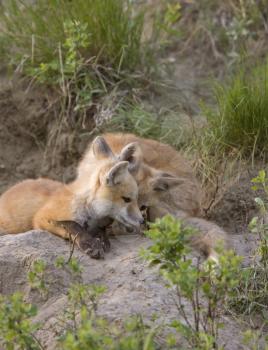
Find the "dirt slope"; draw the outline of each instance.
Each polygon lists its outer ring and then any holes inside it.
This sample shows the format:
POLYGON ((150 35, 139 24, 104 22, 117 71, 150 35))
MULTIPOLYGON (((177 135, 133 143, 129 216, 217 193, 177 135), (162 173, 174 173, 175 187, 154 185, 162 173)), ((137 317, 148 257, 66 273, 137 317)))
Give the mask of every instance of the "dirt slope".
MULTIPOLYGON (((93 260, 76 249, 74 255, 78 258, 83 269, 83 283, 99 284, 107 286, 107 292, 101 297, 98 313, 112 320, 120 321, 132 315, 141 314, 148 323, 154 313, 160 316, 157 322, 168 321, 178 317, 171 290, 166 288, 162 279, 158 275, 157 270, 149 268, 139 257, 139 251, 150 244, 149 240, 143 237, 132 235, 122 236, 112 240, 111 252, 105 256, 105 260, 93 260)), ((9 235, 0 237, 0 277, 1 283, 0 292, 5 294, 19 290, 23 292, 27 300, 39 304, 39 312, 35 320, 45 323, 43 329, 38 335, 47 349, 55 349, 55 336, 54 332, 57 327, 56 318, 60 316, 67 304, 66 289, 72 280, 67 272, 60 272, 54 267, 53 263, 58 256, 63 256, 67 261, 69 254, 69 243, 57 237, 42 231, 30 231, 30 232, 18 235, 9 235), (35 292, 30 290, 27 280, 27 274, 36 259, 42 259, 47 263, 48 269, 47 280, 49 284, 49 294, 47 300, 42 300, 35 292)), ((223 316, 225 327, 220 336, 222 342, 228 350, 244 349, 239 345, 241 328, 229 317, 223 316)), ((189 304, 185 310, 190 313, 189 304)))

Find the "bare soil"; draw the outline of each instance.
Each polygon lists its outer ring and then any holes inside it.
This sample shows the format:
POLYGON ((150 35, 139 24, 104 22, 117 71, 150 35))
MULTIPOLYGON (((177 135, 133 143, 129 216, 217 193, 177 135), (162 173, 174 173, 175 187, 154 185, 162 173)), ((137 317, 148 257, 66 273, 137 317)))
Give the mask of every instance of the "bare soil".
POLYGON ((74 162, 78 160, 73 158, 73 153, 68 150, 68 139, 71 135, 64 132, 58 136, 57 141, 60 146, 61 152, 56 153, 57 147, 48 147, 50 140, 51 131, 57 127, 56 121, 57 106, 55 102, 52 93, 46 89, 34 86, 30 86, 28 81, 24 81, 16 76, 10 79, 5 75, 0 76, 0 192, 3 192, 6 188, 15 183, 26 178, 36 178, 40 176, 44 176, 65 181, 70 180, 74 175, 74 162), (50 106, 55 103, 55 108, 50 106))
MULTIPOLYGON (((119 236, 111 240, 111 252, 106 255, 105 260, 93 260, 75 248, 74 254, 83 268, 82 280, 83 284, 100 284, 106 286, 107 290, 101 298, 98 307, 97 314, 117 323, 118 324, 130 317, 141 314, 146 323, 152 323, 152 318, 157 315, 156 325, 169 322, 179 317, 174 301, 176 297, 174 291, 165 287, 165 283, 158 273, 156 268, 150 268, 141 258, 139 252, 141 248, 146 248, 150 243, 149 238, 133 235, 119 236)), ((54 264, 57 257, 61 256, 68 260, 70 248, 68 243, 60 238, 43 231, 30 231, 16 236, 8 235, 0 237, 0 292, 5 294, 13 292, 14 290, 22 292, 26 300, 38 305, 39 310, 35 320, 43 325, 37 335, 45 349, 51 350, 55 349, 56 338, 55 333, 62 331, 59 320, 62 319, 68 304, 67 291, 73 279, 70 273, 56 268, 54 264), (45 277, 45 282, 48 288, 48 295, 42 298, 36 290, 30 288, 27 275, 36 259, 42 259, 47 265, 45 277)), ((226 327, 220 331, 220 343, 225 345, 225 349, 232 350, 241 350, 245 348, 240 344, 242 327, 229 316, 224 314, 222 319, 226 327)), ((186 302, 185 312, 191 315, 191 307, 186 302)))

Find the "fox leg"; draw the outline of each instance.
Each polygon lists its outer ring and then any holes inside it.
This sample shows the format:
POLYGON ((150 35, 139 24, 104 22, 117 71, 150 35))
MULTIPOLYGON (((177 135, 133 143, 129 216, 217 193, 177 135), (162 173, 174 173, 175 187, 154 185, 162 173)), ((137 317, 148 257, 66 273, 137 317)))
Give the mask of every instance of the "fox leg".
POLYGON ((106 236, 105 232, 101 235, 93 235, 80 225, 74 221, 65 220, 67 221, 56 221, 55 224, 57 226, 64 229, 68 233, 70 240, 77 242, 78 247, 92 257, 92 258, 99 259, 104 257, 104 250, 106 250, 106 236))
POLYGON ((195 217, 189 217, 184 220, 184 224, 188 225, 198 230, 190 239, 190 245, 195 249, 203 254, 207 258, 218 262, 218 255, 216 249, 219 245, 226 249, 227 243, 227 236, 225 231, 217 225, 204 219, 195 217))
POLYGON ((33 219, 33 228, 35 229, 39 229, 51 232, 52 233, 65 239, 69 239, 69 234, 66 229, 62 226, 56 224, 57 221, 53 218, 51 218, 48 216, 44 215, 42 208, 41 210, 37 212, 33 219))
POLYGON ((42 210, 36 214, 33 221, 33 225, 35 229, 40 229, 48 231, 65 239, 69 239, 76 242, 74 243, 83 251, 91 257, 97 259, 103 258, 104 254, 103 243, 101 238, 97 236, 93 236, 88 233, 84 228, 77 223, 73 221, 65 220, 60 220, 50 219, 42 215, 42 210))

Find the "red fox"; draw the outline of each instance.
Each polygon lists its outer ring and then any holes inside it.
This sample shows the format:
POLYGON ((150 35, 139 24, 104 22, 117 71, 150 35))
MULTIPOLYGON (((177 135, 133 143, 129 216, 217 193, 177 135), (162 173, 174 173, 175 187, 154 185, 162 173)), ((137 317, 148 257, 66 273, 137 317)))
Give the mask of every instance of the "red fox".
MULTIPOLYGON (((181 213, 182 216, 199 216, 201 213, 201 201, 202 193, 200 185, 194 175, 192 168, 182 155, 170 146, 154 140, 141 138, 131 134, 113 134, 109 133, 102 135, 115 154, 120 154, 123 147, 126 150, 128 144, 134 145, 138 143, 139 147, 135 146, 135 151, 128 155, 125 155, 131 165, 129 169, 137 181, 139 186, 139 201, 140 207, 146 206, 152 208, 150 218, 153 221, 156 217, 163 216, 166 212, 177 216, 181 213)), ((77 171, 77 178, 82 178, 90 175, 94 161, 90 145, 79 164, 77 171)))
MULTIPOLYGON (((139 227, 144 221, 138 206, 138 187, 135 180, 128 170, 129 162, 125 160, 124 149, 117 160, 107 143, 102 137, 97 137, 92 144, 92 156, 94 160, 94 166, 91 170, 90 177, 77 180, 67 185, 47 179, 27 180, 15 185, 0 197, 0 233, 17 233, 33 229, 43 229, 62 237, 68 239, 71 233, 72 238, 77 235, 76 242, 81 249, 96 257, 92 249, 92 237, 82 227, 88 226, 90 233, 103 228, 110 224, 112 220, 116 220, 127 227, 139 227)), ((135 152, 136 147, 132 146, 127 155, 135 152)))
MULTIPOLYGON (((139 205, 141 210, 147 207, 148 217, 149 221, 153 221, 157 218, 160 218, 167 214, 170 214, 185 221, 185 223, 197 228, 200 233, 195 236, 192 242, 193 246, 203 253, 207 257, 216 258, 216 254, 214 249, 218 241, 226 242, 225 232, 215 224, 200 218, 201 212, 201 204, 202 194, 201 187, 194 175, 193 170, 181 154, 170 146, 157 141, 138 137, 132 134, 104 134, 103 136, 115 154, 118 154, 119 160, 122 147, 126 151, 127 145, 134 147, 135 143, 140 146, 135 148, 135 152, 125 154, 126 158, 129 162, 129 168, 138 183, 139 189, 139 205)), ((92 146, 89 146, 80 162, 77 171, 77 178, 80 179, 90 176, 94 160, 92 156, 92 146)))

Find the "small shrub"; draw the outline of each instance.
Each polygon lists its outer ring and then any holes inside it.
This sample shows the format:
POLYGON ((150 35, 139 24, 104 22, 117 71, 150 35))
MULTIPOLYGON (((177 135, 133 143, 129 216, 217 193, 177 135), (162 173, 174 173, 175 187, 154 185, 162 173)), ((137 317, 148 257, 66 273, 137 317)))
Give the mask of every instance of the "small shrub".
POLYGON ((169 216, 168 216, 154 223, 146 234, 152 239, 153 243, 149 250, 142 253, 151 264, 158 265, 161 273, 168 282, 169 287, 176 291, 176 305, 181 319, 176 320, 171 323, 171 327, 175 328, 187 341, 191 348, 207 350, 220 348, 218 341, 218 331, 221 326, 220 318, 222 310, 228 299, 232 296, 234 288, 238 285, 240 277, 240 266, 241 258, 236 256, 233 252, 221 252, 218 265, 211 261, 207 261, 204 265, 200 264, 200 259, 194 264, 192 259, 188 255, 190 251, 188 244, 189 237, 194 234, 193 228, 184 227, 181 222, 169 216), (191 309, 191 315, 185 312, 186 301, 191 309))
POLYGON ((243 343, 246 347, 246 349, 251 350, 268 350, 268 338, 267 335, 264 339, 263 334, 260 330, 255 330, 249 329, 243 333, 243 343))
POLYGON ((75 332, 73 331, 68 331, 60 342, 59 348, 66 350, 80 350, 84 349, 101 350, 105 349, 110 350, 155 350, 156 348, 154 340, 155 331, 147 328, 140 317, 135 317, 123 323, 121 327, 116 326, 103 319, 98 318, 94 319, 83 309, 81 312, 81 320, 78 327, 75 332))
POLYGON ((10 350, 21 349, 38 350, 43 349, 39 342, 34 335, 35 331, 39 328, 39 325, 31 323, 31 318, 37 314, 37 308, 30 304, 25 303, 23 300, 23 296, 19 293, 14 294, 6 297, 4 296, 0 296, 0 348, 10 350))
MULTIPOLYGON (((251 221, 249 225, 250 230, 258 236, 258 245, 254 257, 253 262, 249 267, 245 268, 245 278, 241 280, 234 296, 232 300, 231 305, 236 312, 240 314, 250 315, 251 316, 257 313, 266 319, 266 314, 268 310, 268 235, 267 212, 268 209, 267 204, 267 198, 264 200, 259 197, 255 198, 255 200, 259 208, 259 216, 254 217, 251 221)), ((268 195, 268 179, 265 171, 263 170, 259 172, 258 176, 252 179, 253 187, 252 185, 253 190, 263 190, 267 197, 268 195)))
MULTIPOLYGON (((99 301, 106 288, 100 285, 88 285, 81 283, 82 268, 76 258, 72 257, 66 260, 61 256, 56 259, 54 264, 57 269, 70 272, 72 278, 67 291, 67 302, 61 314, 57 316, 57 321, 50 330, 57 339, 57 349, 72 350, 90 349, 95 350, 152 350, 156 349, 155 342, 155 336, 159 327, 154 328, 146 326, 143 321, 141 316, 132 317, 124 321, 119 325, 98 316, 97 312, 99 301)), ((38 329, 42 329, 41 325, 35 325, 31 323, 30 317, 36 315, 37 311, 36 307, 23 303, 21 296, 14 294, 10 299, 16 301, 10 308, 6 302, 2 304, 0 299, 0 346, 1 344, 1 332, 3 329, 3 338, 10 347, 6 348, 12 350, 16 348, 11 346, 12 341, 18 338, 19 349, 23 350, 27 349, 31 350, 42 349, 42 345, 34 335, 33 332, 38 329), (16 323, 6 324, 3 322, 10 319, 16 323), (28 317, 23 323, 20 331, 20 322, 28 317)), ((28 276, 31 286, 39 291, 43 295, 48 290, 50 281, 46 273, 46 264, 41 260, 37 260, 33 265, 33 267, 28 276)))
POLYGON ((38 260, 34 261, 33 266, 29 273, 28 274, 28 280, 30 285, 32 289, 37 289, 44 298, 46 297, 48 293, 48 289, 47 284, 45 278, 46 263, 42 260, 38 260))

